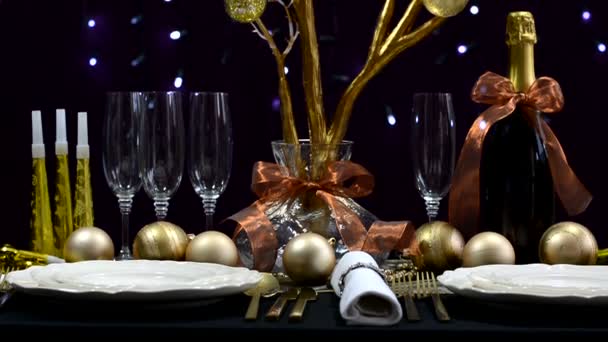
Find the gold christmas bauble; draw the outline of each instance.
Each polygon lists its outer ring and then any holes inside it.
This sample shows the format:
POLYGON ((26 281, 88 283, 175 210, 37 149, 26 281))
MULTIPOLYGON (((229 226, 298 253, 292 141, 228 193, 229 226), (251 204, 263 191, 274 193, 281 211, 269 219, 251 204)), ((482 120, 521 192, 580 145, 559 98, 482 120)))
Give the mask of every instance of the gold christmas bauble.
POLYGON ((413 258, 414 263, 417 268, 437 272, 441 272, 459 267, 462 261, 462 255, 464 244, 464 239, 460 231, 448 223, 443 221, 434 221, 424 224, 416 230, 416 236, 421 254, 413 258))
POLYGON ((441 17, 450 17, 454 16, 458 14, 467 6, 468 0, 423 0, 423 3, 427 10, 434 15, 441 17))
POLYGON ((326 238, 319 234, 311 232, 306 232, 295 237, 290 240, 285 247, 282 259, 285 272, 296 284, 318 285, 325 284, 334 268, 336 263, 335 252, 333 248, 326 238))
POLYGON ((89 260, 112 260, 114 256, 114 247, 111 237, 103 230, 96 227, 80 227, 70 234, 64 245, 63 251, 64 259, 68 262, 75 262, 89 260))
POLYGON ((515 264, 515 252, 513 246, 507 238, 500 234, 493 232, 482 232, 473 236, 465 245, 463 255, 463 267, 472 267, 491 264, 515 264))
POLYGON ((264 12, 265 8, 266 8, 267 0, 225 0, 225 8, 228 15, 234 20, 241 23, 250 23, 260 18, 264 12))
POLYGON ((172 223, 164 221, 158 221, 147 225, 140 229, 135 238, 133 245, 133 249, 134 257, 138 259, 163 260, 183 260, 185 255, 186 249, 189 242, 188 236, 182 228, 172 223))
POLYGON ((217 231, 207 231, 197 235, 188 245, 186 252, 186 260, 189 261, 215 263, 230 266, 236 266, 238 262, 238 251, 234 242, 224 233, 217 231))
POLYGON ((539 257, 541 262, 549 264, 566 264, 589 265, 596 264, 598 251, 598 247, 596 239, 590 230, 581 224, 567 221, 555 224, 548 228, 543 235, 539 243, 539 257))

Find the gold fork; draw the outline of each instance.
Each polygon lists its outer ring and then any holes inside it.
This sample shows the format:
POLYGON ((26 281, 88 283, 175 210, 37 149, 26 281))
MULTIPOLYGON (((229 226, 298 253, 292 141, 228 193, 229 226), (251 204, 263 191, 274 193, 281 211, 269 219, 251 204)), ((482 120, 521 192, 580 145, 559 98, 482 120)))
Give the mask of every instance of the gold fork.
POLYGON ((424 272, 423 275, 417 274, 416 281, 417 279, 417 293, 419 297, 426 296, 431 296, 435 310, 436 317, 440 321, 449 321, 450 318, 444 305, 440 297, 434 274, 431 272, 429 277, 429 272, 424 272))
POLYGON ((408 320, 413 321, 420 321, 420 316, 416 306, 413 299, 413 292, 414 292, 411 274, 407 274, 407 282, 405 279, 405 275, 400 278, 401 280, 400 285, 402 286, 402 290, 406 312, 408 320))

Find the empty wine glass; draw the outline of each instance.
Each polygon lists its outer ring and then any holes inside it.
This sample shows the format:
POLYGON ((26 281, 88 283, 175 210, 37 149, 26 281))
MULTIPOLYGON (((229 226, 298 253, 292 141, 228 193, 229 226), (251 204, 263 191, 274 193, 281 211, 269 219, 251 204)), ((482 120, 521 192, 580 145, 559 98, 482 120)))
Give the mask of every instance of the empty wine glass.
POLYGON ((139 175, 138 160, 139 137, 138 133, 139 119, 138 115, 141 111, 141 93, 133 92, 113 92, 107 94, 105 117, 105 123, 103 129, 103 140, 102 155, 105 178, 109 186, 118 199, 122 220, 121 248, 116 260, 125 260, 132 259, 129 243, 129 217, 131 210, 133 198, 141 187, 141 180, 139 175))
POLYGON ((216 202, 227 186, 230 176, 232 164, 232 150, 233 146, 231 121, 229 109, 228 94, 219 92, 193 92, 190 97, 189 140, 189 176, 195 191, 202 199, 206 218, 206 229, 212 228, 216 202))
POLYGON ((163 220, 167 217, 170 199, 179 187, 182 179, 184 159, 184 130, 181 93, 177 92, 145 92, 143 96, 142 112, 140 116, 140 172, 145 192, 153 201, 157 220, 163 220))
POLYGON ((417 189, 425 201, 427 214, 429 221, 434 220, 438 214, 441 200, 448 192, 453 174, 455 161, 455 126, 454 113, 451 94, 447 93, 415 93, 413 99, 413 110, 411 118, 411 142, 413 165, 417 189))

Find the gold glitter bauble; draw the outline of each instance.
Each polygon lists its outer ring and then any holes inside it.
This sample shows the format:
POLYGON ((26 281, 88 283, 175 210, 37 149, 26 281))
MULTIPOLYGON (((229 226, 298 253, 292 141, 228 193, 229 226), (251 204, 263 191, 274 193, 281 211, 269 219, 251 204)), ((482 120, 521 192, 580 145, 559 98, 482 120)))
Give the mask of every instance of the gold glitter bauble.
POLYGON ((417 268, 437 272, 441 272, 459 267, 462 261, 462 255, 464 243, 464 239, 460 231, 448 223, 443 221, 434 221, 422 225, 416 231, 416 238, 419 244, 420 254, 419 256, 414 257, 414 262, 417 268))
POLYGON ((89 260, 112 260, 114 256, 114 247, 111 237, 103 230, 96 227, 81 227, 70 234, 63 248, 64 259, 68 262, 75 262, 89 260))
POLYGON ((335 252, 333 248, 326 238, 319 234, 311 232, 307 232, 299 235, 290 240, 285 247, 283 255, 283 264, 285 273, 296 283, 310 285, 318 285, 325 284, 334 268, 336 263, 335 252))
POLYGON ((250 23, 260 18, 262 15, 266 7, 267 0, 225 0, 225 7, 226 11, 231 18, 236 21, 242 23, 250 23))
POLYGON ((423 3, 427 10, 434 15, 441 17, 450 17, 454 16, 458 14, 467 6, 468 0, 423 0, 423 3))
POLYGON ((185 255, 186 249, 189 242, 188 236, 182 228, 172 223, 164 221, 158 221, 144 226, 137 234, 133 246, 134 257, 138 259, 163 260, 183 260, 185 255))
POLYGON ((463 267, 472 267, 491 264, 515 264, 515 252, 513 247, 507 238, 500 234, 493 232, 483 232, 475 235, 465 244, 463 255, 463 267))
POLYGON ((236 266, 238 262, 238 251, 234 242, 224 233, 217 231, 207 231, 197 235, 188 245, 186 252, 186 260, 189 261, 215 263, 230 266, 236 266))
POLYGON ((596 264, 598 251, 597 241, 591 231, 581 224, 567 221, 558 223, 553 225, 547 229, 541 238, 539 245, 539 257, 541 262, 549 264, 566 264, 589 265, 596 264))

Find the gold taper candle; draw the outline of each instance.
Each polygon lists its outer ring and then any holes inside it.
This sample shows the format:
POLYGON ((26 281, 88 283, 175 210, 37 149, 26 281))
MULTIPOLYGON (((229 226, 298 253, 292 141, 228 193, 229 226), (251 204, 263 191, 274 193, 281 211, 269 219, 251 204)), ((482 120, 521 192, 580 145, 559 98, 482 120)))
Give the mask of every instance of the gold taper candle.
POLYGON ((32 131, 33 135, 32 152, 33 169, 32 178, 31 213, 30 221, 31 237, 31 249, 35 252, 52 255, 56 255, 56 252, 51 214, 51 208, 48 190, 47 175, 45 161, 45 147, 43 141, 42 120, 40 111, 32 111, 32 131))
POLYGON ((68 148, 66 126, 66 114, 65 109, 56 109, 56 140, 55 145, 56 167, 54 205, 53 226, 55 237, 55 246, 57 250, 58 256, 62 256, 63 247, 69 235, 73 231, 73 227, 71 191, 68 156, 68 148))
POLYGON ((83 227, 94 227, 94 222, 93 201, 92 194, 91 179, 89 163, 90 157, 90 152, 88 142, 87 112, 78 112, 78 139, 76 148, 77 166, 76 173, 75 196, 74 194, 75 205, 73 214, 74 216, 74 230, 83 227))

